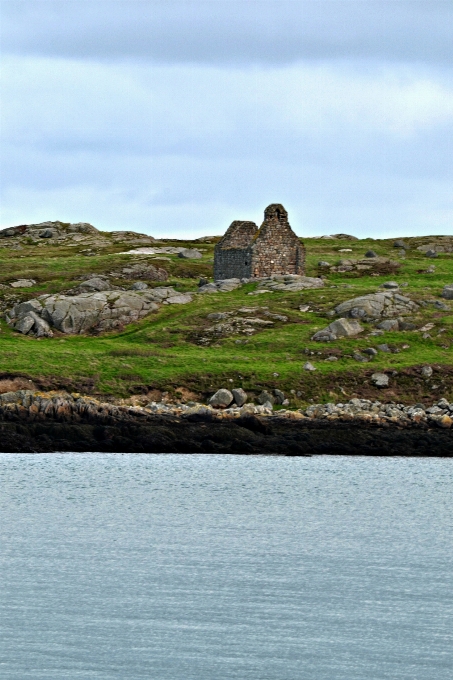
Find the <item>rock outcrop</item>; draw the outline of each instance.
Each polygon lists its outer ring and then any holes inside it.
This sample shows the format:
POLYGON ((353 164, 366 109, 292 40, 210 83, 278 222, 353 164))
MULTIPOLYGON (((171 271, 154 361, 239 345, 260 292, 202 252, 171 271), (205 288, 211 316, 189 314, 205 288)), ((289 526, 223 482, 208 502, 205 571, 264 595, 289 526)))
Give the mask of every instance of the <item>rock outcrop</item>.
POLYGON ((326 328, 319 331, 313 335, 312 340, 319 341, 331 341, 343 337, 354 337, 364 331, 364 329, 357 321, 344 318, 340 318, 332 323, 326 328))
POLYGON ((19 332, 40 337, 53 337, 53 329, 68 334, 77 334, 89 332, 102 332, 120 328, 143 317, 159 308, 159 304, 185 304, 193 300, 190 295, 177 293, 172 287, 158 288, 143 291, 106 291, 83 293, 74 296, 62 295, 42 295, 35 299, 18 304, 6 313, 7 324, 19 332))

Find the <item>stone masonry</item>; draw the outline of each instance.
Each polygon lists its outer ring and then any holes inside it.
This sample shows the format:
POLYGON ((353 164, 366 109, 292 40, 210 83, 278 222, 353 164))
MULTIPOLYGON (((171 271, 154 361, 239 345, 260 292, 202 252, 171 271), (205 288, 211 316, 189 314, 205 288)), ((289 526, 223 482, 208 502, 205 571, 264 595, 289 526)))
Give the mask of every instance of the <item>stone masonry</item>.
POLYGON ((233 221, 224 236, 215 247, 214 266, 214 279, 219 280, 233 278, 258 278, 276 275, 297 274, 302 276, 305 272, 305 251, 303 246, 289 224, 287 212, 281 204, 271 204, 265 210, 263 223, 259 229, 255 223, 244 221, 233 221))

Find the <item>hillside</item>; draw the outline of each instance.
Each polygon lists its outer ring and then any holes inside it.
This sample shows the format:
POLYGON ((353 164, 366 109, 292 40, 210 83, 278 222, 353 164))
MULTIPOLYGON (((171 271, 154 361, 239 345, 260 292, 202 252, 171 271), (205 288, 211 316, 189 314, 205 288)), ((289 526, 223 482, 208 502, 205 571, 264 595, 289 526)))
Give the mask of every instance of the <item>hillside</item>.
POLYGON ((453 402, 453 365, 450 357, 453 338, 453 302, 441 296, 445 286, 453 284, 453 237, 408 238, 396 248, 394 239, 384 240, 336 238, 303 239, 307 254, 307 277, 322 278, 323 287, 300 289, 290 281, 256 282, 227 286, 214 292, 214 286, 199 287, 200 278, 211 283, 215 237, 189 241, 159 240, 131 232, 102 233, 90 226, 47 222, 30 229, 18 228, 0 236, 0 391, 25 388, 58 389, 146 401, 161 400, 203 401, 220 387, 242 387, 255 399, 263 390, 281 390, 292 408, 314 402, 332 402, 357 396, 391 401, 432 403, 443 396, 453 402), (69 334, 52 327, 53 338, 22 334, 6 323, 6 313, 18 304, 44 295, 71 296, 103 289, 102 281, 117 296, 132 290, 150 300, 162 299, 162 304, 149 303, 140 320, 91 328, 80 334, 69 334), (395 314, 372 319, 369 313, 355 318, 363 330, 354 337, 333 337, 328 341, 313 340, 313 335, 344 315, 333 312, 335 307, 356 297, 385 292, 395 307, 395 314), (379 388, 371 375, 384 372, 389 384, 379 388), (96 279, 101 282, 96 290, 86 283, 96 279), (181 258, 181 249, 199 252, 181 258), (152 249, 148 253, 127 252, 141 248, 152 249), (165 299, 159 291, 172 288, 165 299), (399 321, 382 328, 382 321, 399 321), (395 294, 408 302, 396 303, 395 294), (365 257, 372 250, 377 257, 365 257))

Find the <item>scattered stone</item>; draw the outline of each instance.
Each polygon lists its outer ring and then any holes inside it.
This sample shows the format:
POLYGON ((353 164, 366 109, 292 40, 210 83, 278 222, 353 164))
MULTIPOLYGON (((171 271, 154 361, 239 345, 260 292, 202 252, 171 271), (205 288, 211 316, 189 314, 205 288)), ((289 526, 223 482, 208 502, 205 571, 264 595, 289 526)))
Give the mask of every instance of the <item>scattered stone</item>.
POLYGON ((362 349, 363 353, 367 354, 371 356, 375 356, 379 353, 378 352, 375 348, 367 348, 363 350, 362 349))
POLYGON ((338 252, 352 252, 352 249, 348 248, 341 248, 343 249, 339 249, 338 252))
POLYGON ((438 252, 434 250, 429 250, 425 252, 425 256, 429 258, 437 258, 438 256, 438 252))
POLYGON ((358 352, 354 352, 353 357, 353 359, 359 362, 368 362, 369 360, 369 359, 365 357, 358 352))
POLYGON ((307 312, 310 311, 310 305, 300 305, 299 307, 299 311, 303 312, 307 312))
POLYGON ((238 407, 241 407, 246 403, 247 399, 247 393, 241 388, 236 388, 231 391, 235 402, 238 407))
POLYGON ((399 285, 397 282, 393 281, 387 281, 389 282, 385 282, 379 287, 386 289, 392 290, 396 290, 399 289, 399 285))
POLYGON ((425 366, 423 366, 421 370, 421 375, 425 378, 430 378, 433 374, 433 370, 431 366, 427 365, 425 366))
POLYGON ((94 277, 80 283, 77 289, 80 289, 80 292, 84 292, 103 291, 110 290, 112 287, 107 279, 99 277, 94 277))
POLYGON ((242 285, 241 280, 237 278, 229 279, 220 280, 203 285, 198 288, 198 293, 209 293, 226 292, 230 292, 238 288, 242 285))
POLYGON ((303 365, 303 369, 309 371, 315 371, 316 369, 316 368, 311 362, 307 362, 303 365))
POLYGON ((322 260, 318 262, 318 267, 324 268, 327 267, 327 268, 330 267, 330 263, 325 261, 322 261, 322 260))
POLYGON ((433 274, 431 273, 435 273, 436 268, 435 265, 431 265, 426 269, 426 273, 433 274))
POLYGON ((233 402, 234 398, 232 392, 226 389, 222 388, 217 391, 208 401, 209 405, 215 408, 227 408, 233 402))
POLYGON ((36 285, 36 281, 32 279, 20 279, 16 281, 11 283, 11 287, 16 288, 20 288, 31 287, 35 285, 36 285))
POLYGON ((388 387, 389 383, 389 378, 386 374, 382 373, 375 373, 371 375, 371 380, 374 385, 381 388, 384 387, 388 387))
POLYGON ((410 248, 409 247, 403 240, 397 240, 393 243, 393 247, 396 248, 401 248, 406 250, 410 248))
POLYGON ((325 361, 333 362, 334 361, 338 361, 338 357, 334 356, 330 356, 326 358, 325 361))
POLYGON ((145 282, 141 281, 137 281, 131 286, 131 290, 137 290, 141 291, 146 290, 148 289, 148 285, 145 282))
POLYGON ((187 248, 182 250, 178 253, 178 257, 186 259, 198 259, 202 258, 202 254, 199 250, 195 249, 189 249, 187 248))
POLYGON ((192 302, 193 299, 192 296, 188 293, 184 294, 179 294, 171 296, 164 300, 163 304, 186 304, 192 302))
POLYGON ((378 256, 376 252, 372 250, 368 250, 365 254, 365 257, 368 258, 377 258, 378 256))

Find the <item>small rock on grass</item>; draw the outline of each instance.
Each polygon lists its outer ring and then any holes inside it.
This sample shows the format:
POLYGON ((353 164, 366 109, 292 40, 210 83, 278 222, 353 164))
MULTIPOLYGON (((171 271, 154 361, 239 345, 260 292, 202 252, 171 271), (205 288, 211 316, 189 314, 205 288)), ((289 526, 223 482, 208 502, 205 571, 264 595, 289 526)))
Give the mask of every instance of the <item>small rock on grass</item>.
POLYGON ((389 384, 389 378, 386 374, 382 373, 376 373, 372 374, 371 379, 372 383, 377 387, 387 387, 389 384))
POLYGON ((421 375, 426 378, 430 378, 433 374, 433 370, 431 366, 427 365, 425 366, 423 366, 421 370, 421 375))
POLYGON ((315 371, 316 369, 316 367, 310 362, 306 362, 303 367, 304 370, 311 371, 315 371))

